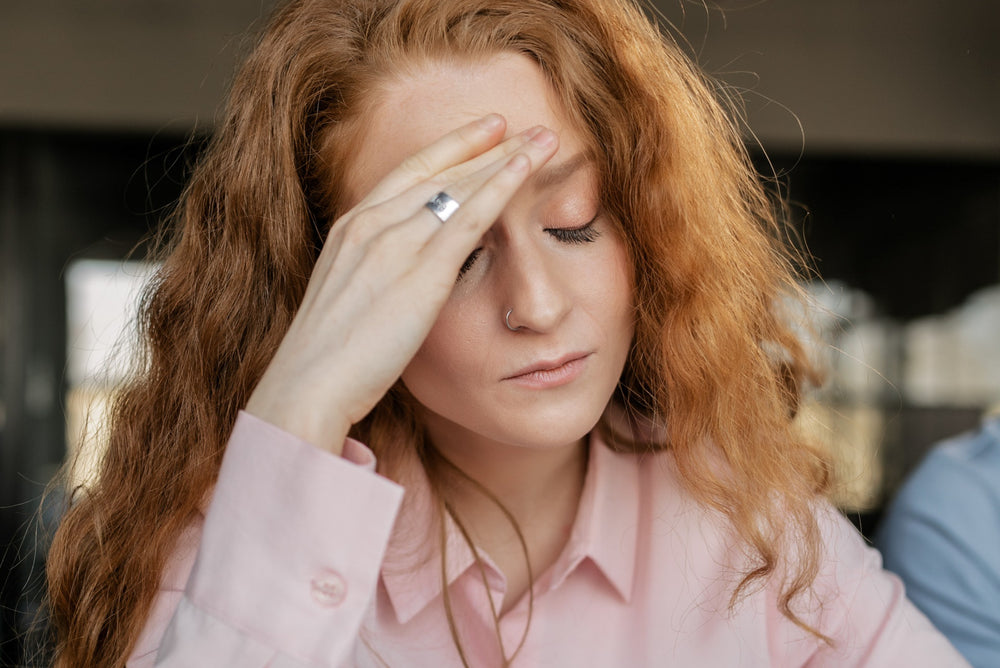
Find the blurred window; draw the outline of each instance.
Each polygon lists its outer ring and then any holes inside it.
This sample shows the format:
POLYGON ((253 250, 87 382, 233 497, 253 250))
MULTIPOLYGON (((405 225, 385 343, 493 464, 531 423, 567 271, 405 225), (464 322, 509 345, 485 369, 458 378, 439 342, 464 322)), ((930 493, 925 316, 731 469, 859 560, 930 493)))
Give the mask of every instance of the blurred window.
POLYGON ((67 432, 69 457, 79 456, 73 471, 74 482, 85 482, 93 477, 95 464, 105 444, 105 421, 109 404, 115 390, 126 377, 135 360, 136 346, 136 320, 142 289, 151 277, 154 266, 147 263, 128 261, 81 259, 71 263, 66 272, 67 324, 67 432))

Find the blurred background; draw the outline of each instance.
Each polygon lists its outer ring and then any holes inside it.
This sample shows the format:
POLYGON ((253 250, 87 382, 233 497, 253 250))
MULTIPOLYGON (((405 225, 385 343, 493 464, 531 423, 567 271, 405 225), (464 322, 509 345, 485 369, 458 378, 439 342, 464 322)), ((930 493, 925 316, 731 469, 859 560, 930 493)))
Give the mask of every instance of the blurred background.
MULTIPOLYGON (((869 535, 885 504, 933 441, 977 425, 984 413, 1000 404, 1000 39, 1000 6, 993 0, 733 0, 708 3, 658 0, 659 21, 672 24, 700 65, 742 93, 754 153, 763 173, 777 176, 804 244, 823 279, 808 283, 815 303, 807 317, 816 324, 815 351, 831 371, 829 383, 811 396, 798 416, 802 429, 831 446, 838 465, 837 503, 869 535)), ((143 241, 167 214, 209 132, 235 64, 273 5, 274 0, 1 0, 0 5, 0 587, 0 665, 19 665, 22 635, 37 613, 47 534, 54 529, 58 494, 40 507, 45 484, 84 439, 87 409, 98 415, 128 356, 128 332, 135 296, 150 269, 141 262, 143 241)), ((74 475, 84 480, 101 437, 97 433, 74 475)))

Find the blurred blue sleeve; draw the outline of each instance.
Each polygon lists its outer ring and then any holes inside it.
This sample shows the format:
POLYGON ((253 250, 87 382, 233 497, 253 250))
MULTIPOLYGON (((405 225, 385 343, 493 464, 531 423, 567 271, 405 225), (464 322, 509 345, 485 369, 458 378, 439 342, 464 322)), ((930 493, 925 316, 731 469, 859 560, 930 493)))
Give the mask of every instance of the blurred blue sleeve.
POLYGON ((883 554, 885 568, 898 574, 905 583, 907 595, 970 661, 977 668, 1000 668, 1000 419, 985 423, 981 432, 942 443, 934 448, 903 487, 882 522, 875 542, 883 554))

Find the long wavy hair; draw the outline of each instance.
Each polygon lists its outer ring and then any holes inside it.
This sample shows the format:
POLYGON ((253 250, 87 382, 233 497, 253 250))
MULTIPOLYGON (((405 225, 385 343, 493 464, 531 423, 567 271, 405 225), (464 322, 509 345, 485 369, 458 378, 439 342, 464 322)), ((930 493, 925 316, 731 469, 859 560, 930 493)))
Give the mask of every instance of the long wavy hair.
MULTIPOLYGON (((635 271, 636 336, 614 400, 619 419, 598 425, 616 449, 671 449, 682 483, 698 502, 724 516, 746 546, 750 559, 730 603, 777 576, 782 614, 807 629, 789 605, 814 582, 822 544, 811 504, 830 485, 828 460, 799 438, 791 422, 802 386, 817 379, 781 308, 797 295, 796 273, 776 207, 752 165, 725 90, 702 74, 675 42, 662 34, 632 0, 294 0, 277 11, 232 84, 226 112, 187 186, 157 254, 162 266, 145 294, 139 320, 144 346, 138 372, 116 395, 108 430, 109 438, 96 483, 76 489, 48 557, 49 599, 60 667, 121 665, 141 631, 175 541, 210 496, 229 433, 292 320, 329 227, 345 209, 344 171, 379 87, 421 60, 482 59, 501 52, 525 53, 540 67, 570 121, 590 143, 598 167, 603 206, 619 226, 635 271), (657 425, 660 429, 622 429, 622 424, 657 425)), ((369 443, 387 474, 422 439, 414 412, 397 387, 351 433, 369 443)))

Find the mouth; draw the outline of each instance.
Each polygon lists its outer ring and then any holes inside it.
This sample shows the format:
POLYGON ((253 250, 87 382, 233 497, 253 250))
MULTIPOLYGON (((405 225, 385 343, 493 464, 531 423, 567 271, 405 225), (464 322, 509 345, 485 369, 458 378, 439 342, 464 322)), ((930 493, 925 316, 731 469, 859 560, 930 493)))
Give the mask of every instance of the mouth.
POLYGON ((503 379, 523 386, 540 389, 562 385, 569 383, 581 374, 591 353, 587 352, 576 352, 551 360, 542 360, 521 369, 503 379))

